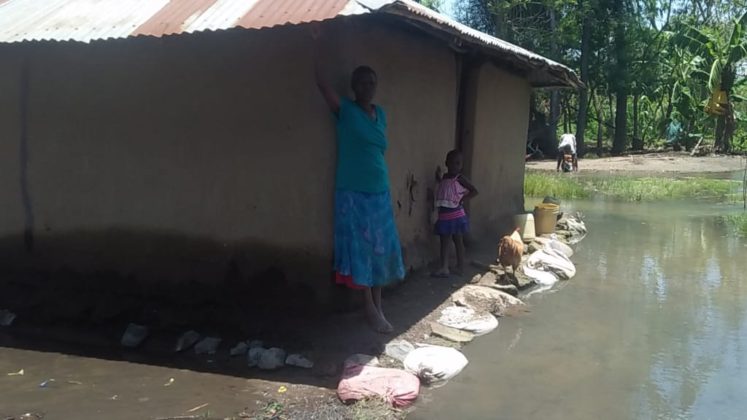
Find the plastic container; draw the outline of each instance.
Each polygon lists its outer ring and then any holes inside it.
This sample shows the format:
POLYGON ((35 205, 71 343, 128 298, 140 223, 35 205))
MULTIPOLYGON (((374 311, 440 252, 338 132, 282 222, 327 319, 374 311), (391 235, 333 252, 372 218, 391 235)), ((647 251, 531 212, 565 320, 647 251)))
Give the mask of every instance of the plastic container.
POLYGON ((533 213, 525 213, 523 214, 518 214, 514 216, 514 225, 520 228, 519 232, 521 236, 524 241, 530 241, 536 237, 535 228, 535 221, 533 213))
POLYGON ((536 206, 534 210, 535 228, 535 234, 538 235, 549 234, 554 233, 557 220, 557 215, 559 212, 559 207, 557 204, 547 203, 543 203, 536 206))

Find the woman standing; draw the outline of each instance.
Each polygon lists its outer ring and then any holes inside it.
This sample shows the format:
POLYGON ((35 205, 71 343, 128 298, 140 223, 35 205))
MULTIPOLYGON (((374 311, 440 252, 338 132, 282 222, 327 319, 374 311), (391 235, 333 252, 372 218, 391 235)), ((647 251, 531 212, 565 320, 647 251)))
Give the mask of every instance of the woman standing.
MULTIPOLYGON (((382 333, 392 332, 393 328, 384 315, 382 307, 381 287, 404 278, 405 272, 401 252, 401 247, 392 209, 387 165, 384 156, 388 143, 386 133, 387 123, 385 111, 373 102, 378 80, 375 71, 366 65, 356 68, 351 77, 351 85, 355 98, 351 100, 336 93, 322 76, 319 67, 318 53, 314 53, 317 86, 336 118, 337 146, 334 228, 335 258, 334 266, 337 282, 352 288, 363 290, 365 313, 373 329, 382 333)), ((319 32, 318 26, 312 29, 312 37, 318 42, 319 32)))

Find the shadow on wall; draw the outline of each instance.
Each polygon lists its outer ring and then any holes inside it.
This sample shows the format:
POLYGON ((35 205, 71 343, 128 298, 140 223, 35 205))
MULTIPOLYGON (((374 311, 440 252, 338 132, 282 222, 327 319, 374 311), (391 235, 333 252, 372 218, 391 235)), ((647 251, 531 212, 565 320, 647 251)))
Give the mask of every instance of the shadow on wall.
POLYGON ((127 322, 140 322, 166 327, 213 324, 235 329, 232 320, 259 319, 266 313, 291 310, 295 313, 310 313, 331 308, 333 303, 342 301, 332 285, 328 258, 302 251, 291 251, 259 243, 225 243, 171 233, 126 230, 82 231, 65 234, 36 235, 34 254, 25 253, 23 236, 0 238, 0 286, 4 291, 0 296, 0 308, 11 308, 23 318, 44 324, 62 322, 101 324, 127 322))

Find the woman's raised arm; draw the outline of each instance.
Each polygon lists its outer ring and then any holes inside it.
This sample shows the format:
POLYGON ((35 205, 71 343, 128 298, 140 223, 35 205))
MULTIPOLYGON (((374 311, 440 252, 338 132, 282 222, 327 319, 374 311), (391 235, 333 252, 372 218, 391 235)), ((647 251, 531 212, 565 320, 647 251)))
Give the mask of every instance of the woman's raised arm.
POLYGON ((317 86, 332 112, 336 114, 339 112, 341 102, 340 97, 331 86, 328 81, 323 75, 322 66, 320 56, 320 46, 321 30, 319 24, 312 24, 311 29, 311 36, 314 41, 313 56, 314 68, 317 86))

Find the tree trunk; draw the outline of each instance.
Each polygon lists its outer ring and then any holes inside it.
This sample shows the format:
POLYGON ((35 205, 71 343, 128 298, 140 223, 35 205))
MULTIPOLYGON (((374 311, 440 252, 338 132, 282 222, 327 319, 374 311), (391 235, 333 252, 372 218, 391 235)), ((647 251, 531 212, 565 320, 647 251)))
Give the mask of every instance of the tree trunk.
POLYGON ((726 112, 718 118, 716 128, 716 134, 714 147, 716 152, 721 153, 728 153, 731 148, 731 141, 736 127, 734 113, 733 105, 730 99, 734 83, 736 79, 736 71, 727 67, 723 69, 721 76, 721 88, 726 94, 727 99, 726 112))
POLYGON ((494 14, 493 12, 494 17, 495 35, 499 38, 509 42, 513 42, 513 34, 511 29, 508 24, 508 20, 507 16, 506 9, 499 4, 495 9, 494 14))
POLYGON ((627 147, 627 101, 628 99, 627 94, 624 90, 620 90, 616 96, 615 130, 615 136, 614 134, 612 153, 614 155, 621 155, 626 151, 627 147))
POLYGON ((726 115, 722 115, 717 118, 715 132, 714 152, 719 153, 723 153, 725 148, 725 144, 726 120, 726 115))
POLYGON ((591 36, 592 34, 590 13, 584 10, 584 1, 580 0, 578 6, 583 17, 581 43, 580 70, 580 80, 586 86, 579 91, 579 107, 577 117, 577 124, 576 135, 578 151, 579 156, 584 156, 586 152, 585 139, 584 139, 588 118, 588 107, 589 97, 588 93, 589 71, 589 59, 591 44, 591 36))
POLYGON ((551 92, 550 103, 550 116, 549 127, 552 136, 554 140, 557 140, 558 123, 560 122, 560 106, 559 93, 556 89, 555 91, 551 92))
POLYGON ((594 107, 596 112, 597 118, 597 126, 596 153, 598 156, 602 156, 603 140, 604 130, 603 132, 604 118, 602 106, 600 103, 599 97, 596 92, 592 92, 592 97, 594 101, 594 107))
MULTIPOLYGON (((659 136, 664 137, 669 123, 671 122, 671 118, 674 108, 675 83, 667 83, 667 91, 666 98, 668 102, 665 115, 663 122, 662 127, 660 127, 659 136)), ((679 66, 681 60, 681 56, 677 56, 675 67, 679 66)), ((671 78, 674 78, 675 72, 673 69, 672 73, 671 78)))
POLYGON ((668 87, 669 90, 668 97, 669 98, 667 107, 665 112, 665 116, 663 121, 663 125, 660 130, 660 137, 664 136, 668 125, 671 121, 671 117, 673 112, 674 102, 673 104, 674 91, 673 87, 668 87))
POLYGON ((731 152, 732 146, 732 139, 736 129, 736 120, 733 107, 733 103, 730 102, 728 106, 726 115, 724 133, 724 153, 727 153, 731 152))
MULTIPOLYGON (((560 115, 560 99, 558 90, 553 90, 550 95, 550 115, 549 128, 552 138, 557 146, 557 131, 560 115)), ((556 13, 554 8, 551 6, 548 11, 549 15, 551 33, 554 33, 557 27, 556 13)), ((552 59, 558 59, 557 54, 558 47, 556 37, 551 37, 550 43, 551 43, 550 47, 552 55, 552 59)))
POLYGON ((640 96, 637 92, 633 97, 633 140, 632 149, 638 151, 643 150, 643 143, 640 135, 639 124, 639 104, 640 96))
POLYGON ((616 20, 615 24, 614 45, 616 61, 615 69, 614 73, 616 101, 615 118, 615 134, 613 144, 612 153, 615 155, 623 154, 626 150, 627 136, 627 110, 628 88, 627 84, 628 68, 628 63, 626 51, 627 47, 625 33, 625 27, 624 4, 623 0, 615 0, 613 7, 613 16, 616 20))

